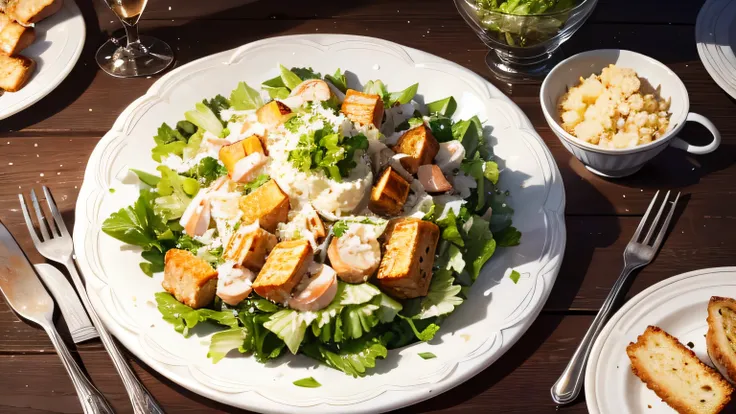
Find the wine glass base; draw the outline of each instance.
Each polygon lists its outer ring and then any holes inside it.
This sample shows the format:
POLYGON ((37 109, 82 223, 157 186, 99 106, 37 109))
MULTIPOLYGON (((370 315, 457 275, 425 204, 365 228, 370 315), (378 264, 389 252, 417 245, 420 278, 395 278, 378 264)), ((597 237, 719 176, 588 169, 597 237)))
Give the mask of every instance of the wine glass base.
POLYGON ((99 67, 111 76, 125 78, 154 75, 164 70, 174 62, 174 56, 172 50, 168 44, 154 37, 141 35, 137 44, 126 47, 128 37, 112 38, 103 44, 96 53, 96 61, 99 67))
POLYGON ((511 84, 526 83, 538 83, 562 60, 564 56, 560 49, 543 55, 532 58, 514 58, 504 57, 498 52, 494 50, 490 50, 486 57, 486 64, 494 75, 500 80, 511 84))

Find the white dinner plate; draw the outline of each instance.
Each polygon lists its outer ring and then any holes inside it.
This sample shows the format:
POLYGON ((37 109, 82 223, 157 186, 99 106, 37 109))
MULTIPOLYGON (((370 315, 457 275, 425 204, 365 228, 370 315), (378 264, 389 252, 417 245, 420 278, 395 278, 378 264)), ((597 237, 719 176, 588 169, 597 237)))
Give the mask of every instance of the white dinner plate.
POLYGON ((693 271, 666 279, 648 288, 627 302, 609 321, 595 342, 587 366, 585 380, 586 403, 591 414, 613 414, 640 413, 645 414, 676 413, 632 373, 626 348, 630 342, 635 342, 649 325, 657 326, 677 338, 682 343, 688 346, 692 345, 692 349, 704 363, 713 366, 707 354, 705 340, 707 329, 707 305, 712 295, 736 298, 736 267, 721 267, 693 271))
POLYGON ((561 176, 550 153, 523 112, 496 88, 470 71, 454 63, 420 51, 374 38, 340 35, 304 35, 266 39, 189 63, 164 76, 123 112, 92 153, 77 203, 74 237, 77 260, 87 281, 93 304, 110 331, 137 357, 171 380, 199 394, 230 405, 263 412, 381 412, 425 400, 462 383, 494 362, 516 342, 537 316, 553 286, 565 249, 564 192, 561 176), (523 233, 521 246, 498 249, 469 293, 469 299, 445 321, 435 340, 392 351, 371 375, 356 379, 300 356, 286 356, 264 366, 248 356, 233 355, 213 365, 207 358, 207 345, 196 334, 186 340, 162 320, 154 305, 154 293, 162 290, 160 278, 147 278, 139 269, 140 254, 101 232, 101 223, 112 212, 135 201, 138 191, 116 184, 115 175, 131 167, 154 172, 155 164, 150 157, 154 134, 163 121, 173 125, 197 102, 219 93, 227 96, 240 80, 255 86, 277 74, 277 63, 287 66, 309 66, 322 73, 333 73, 338 67, 356 75, 348 78, 349 86, 379 78, 396 90, 419 81, 419 100, 433 101, 453 94, 458 100, 457 117, 466 118, 476 114, 491 127, 486 130, 497 143, 493 148, 505 167, 501 174, 502 187, 511 191, 510 202, 515 209, 514 223, 523 233), (310 376, 323 384, 320 388, 299 388, 292 381, 310 376), (521 273, 521 280, 515 285, 508 276, 513 268, 521 273), (437 357, 425 361, 416 354, 431 350, 437 357))
POLYGON ((730 96, 736 99, 736 1, 730 0, 708 0, 702 7, 698 15, 696 23, 696 40, 697 48, 700 58, 709 74, 719 86, 725 90, 730 96))
POLYGON ((0 93, 0 121, 20 111, 29 107, 53 91, 66 77, 78 61, 84 45, 86 33, 85 25, 81 12, 73 0, 64 0, 64 4, 58 12, 36 24, 36 40, 31 46, 19 53, 36 61, 37 66, 34 73, 28 82, 20 91, 12 93, 8 92, 0 93))

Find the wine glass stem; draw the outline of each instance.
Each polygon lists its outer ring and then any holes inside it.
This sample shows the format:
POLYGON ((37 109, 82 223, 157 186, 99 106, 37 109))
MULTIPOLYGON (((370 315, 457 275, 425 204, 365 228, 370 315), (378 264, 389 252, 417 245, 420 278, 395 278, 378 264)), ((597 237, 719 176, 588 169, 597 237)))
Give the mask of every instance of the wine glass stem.
POLYGON ((139 42, 138 23, 132 25, 124 24, 125 32, 126 30, 127 46, 125 47, 130 47, 131 45, 139 42))

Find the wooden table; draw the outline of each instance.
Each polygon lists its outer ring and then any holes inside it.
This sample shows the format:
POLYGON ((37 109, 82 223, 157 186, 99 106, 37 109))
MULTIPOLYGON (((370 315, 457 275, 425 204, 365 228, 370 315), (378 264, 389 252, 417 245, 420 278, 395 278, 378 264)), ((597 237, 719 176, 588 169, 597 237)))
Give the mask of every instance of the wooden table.
MULTIPOLYGON (((601 0, 589 21, 562 47, 566 55, 597 48, 623 48, 643 53, 664 62, 682 78, 690 94, 691 110, 709 117, 722 133, 723 143, 713 155, 693 156, 671 148, 633 177, 609 181, 592 175, 565 150, 547 126, 539 106, 539 85, 504 87, 492 78, 483 60, 487 50, 460 18, 450 0, 259 1, 245 5, 243 0, 194 1, 151 1, 141 23, 141 31, 167 41, 175 50, 178 65, 266 37, 306 33, 346 33, 380 37, 426 51, 468 67, 501 87, 524 110, 554 155, 566 185, 568 243, 564 263, 543 312, 512 350, 482 373, 452 391, 401 411, 410 412, 435 411, 550 413, 557 411, 548 390, 560 374, 621 270, 623 249, 656 189, 679 189, 686 195, 671 232, 656 260, 640 272, 629 289, 629 297, 658 281, 694 269, 735 264, 736 253, 736 103, 713 82, 698 59, 694 38, 694 24, 702 1, 670 2, 665 6, 660 0, 601 0)), ((87 160, 94 146, 124 108, 147 90, 156 78, 115 79, 98 70, 93 55, 110 32, 121 27, 102 1, 77 0, 87 23, 87 42, 80 60, 67 79, 46 98, 25 111, 0 122, 0 217, 34 261, 41 262, 25 229, 16 193, 45 185, 51 187, 70 228, 73 224, 75 202, 87 160)), ((0 306, 0 412, 27 413, 50 412, 66 413, 81 412, 71 383, 44 332, 19 320, 5 304, 0 306)), ((204 399, 168 381, 130 356, 135 371, 168 412, 234 412, 232 408, 204 399)), ((77 346, 77 352, 95 383, 120 413, 131 412, 125 391, 99 341, 77 346)), ((693 143, 707 141, 709 136, 702 127, 687 125, 681 135, 693 143)), ((563 412, 586 413, 583 398, 575 404, 558 409, 563 412)))

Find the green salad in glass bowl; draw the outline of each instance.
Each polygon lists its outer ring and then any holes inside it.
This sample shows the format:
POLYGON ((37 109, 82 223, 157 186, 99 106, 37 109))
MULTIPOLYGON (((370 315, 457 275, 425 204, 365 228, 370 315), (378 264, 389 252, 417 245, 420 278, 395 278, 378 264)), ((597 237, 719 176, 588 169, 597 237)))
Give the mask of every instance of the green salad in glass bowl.
POLYGON ((540 77, 547 73, 557 60, 550 59, 561 44, 566 40, 582 25, 594 8, 597 0, 454 0, 459 12, 492 51, 487 58, 487 62, 492 71, 502 80, 515 81, 540 77))

